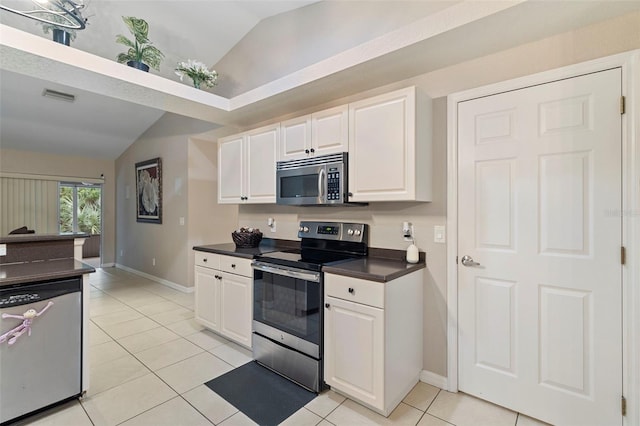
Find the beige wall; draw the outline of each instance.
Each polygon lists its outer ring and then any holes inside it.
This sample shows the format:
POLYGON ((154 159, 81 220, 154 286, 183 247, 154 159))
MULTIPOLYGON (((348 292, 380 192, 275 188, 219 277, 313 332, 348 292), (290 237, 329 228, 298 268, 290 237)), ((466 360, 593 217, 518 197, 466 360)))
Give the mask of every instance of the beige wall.
MULTIPOLYGON (((210 160, 203 160, 204 165, 196 159, 189 160, 189 135, 210 131, 216 125, 167 113, 151 127, 117 159, 115 164, 117 184, 116 194, 117 206, 116 263, 185 287, 193 286, 192 272, 193 261, 189 262, 192 248, 188 230, 193 228, 190 222, 189 193, 189 179, 190 165, 194 165, 196 171, 201 167, 205 167, 210 160), (162 162, 162 224, 140 223, 136 221, 136 204, 135 163, 159 157, 162 162), (183 217, 184 225, 180 224, 183 217)), ((211 202, 209 198, 214 196, 211 183, 209 189, 196 180, 195 187, 201 189, 201 193, 190 198, 195 199, 194 208, 198 208, 201 204, 197 201, 200 197, 207 207, 211 202)), ((197 152, 191 155, 197 157, 197 152)))
MULTIPOLYGON (((218 183, 217 143, 213 141, 190 138, 188 145, 188 237, 187 245, 189 249, 197 245, 231 243, 231 233, 236 227, 238 220, 238 205, 219 205, 217 201, 218 183)), ((188 285, 192 286, 194 282, 194 255, 193 250, 189 250, 188 285)))
POLYGON ((26 151, 0 149, 0 171, 5 172, 60 176, 69 177, 99 178, 101 174, 104 175, 103 196, 102 202, 103 210, 102 261, 105 265, 115 262, 115 231, 116 227, 115 214, 115 192, 116 182, 114 161, 82 157, 64 156, 26 151))
POLYGON ((524 45, 386 86, 332 103, 344 103, 414 84, 433 99, 433 160, 434 198, 432 203, 375 203, 363 208, 292 208, 280 206, 240 206, 239 225, 257 227, 266 232, 266 236, 289 239, 295 238, 298 221, 315 219, 360 221, 371 225, 370 246, 403 249, 408 245, 401 237, 402 221, 409 221, 414 224, 417 244, 427 255, 427 267, 424 296, 424 369, 441 376, 447 376, 446 326, 447 318, 446 244, 433 243, 433 226, 446 224, 446 184, 447 138, 446 95, 467 89, 640 48, 640 13, 632 13, 621 17, 524 45), (269 216, 276 219, 276 233, 269 232, 265 222, 269 216))

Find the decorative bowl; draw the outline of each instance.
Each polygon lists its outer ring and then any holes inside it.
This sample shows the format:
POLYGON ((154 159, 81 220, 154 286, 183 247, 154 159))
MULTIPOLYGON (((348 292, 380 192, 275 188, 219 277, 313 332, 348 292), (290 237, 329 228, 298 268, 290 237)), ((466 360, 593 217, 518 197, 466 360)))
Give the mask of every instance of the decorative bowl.
POLYGON ((247 231, 240 230, 232 232, 232 239, 236 246, 236 248, 256 248, 260 243, 262 239, 263 235, 259 230, 247 231))

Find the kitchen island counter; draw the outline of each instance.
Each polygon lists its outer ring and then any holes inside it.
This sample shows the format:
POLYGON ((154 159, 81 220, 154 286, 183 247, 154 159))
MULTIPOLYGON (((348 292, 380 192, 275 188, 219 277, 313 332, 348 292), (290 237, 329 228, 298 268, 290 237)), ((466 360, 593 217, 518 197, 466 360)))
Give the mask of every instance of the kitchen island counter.
POLYGON ((94 272, 94 268, 90 266, 72 258, 20 263, 6 264, 0 264, 0 286, 6 286, 18 284, 23 284, 52 279, 57 279, 73 277, 94 272))

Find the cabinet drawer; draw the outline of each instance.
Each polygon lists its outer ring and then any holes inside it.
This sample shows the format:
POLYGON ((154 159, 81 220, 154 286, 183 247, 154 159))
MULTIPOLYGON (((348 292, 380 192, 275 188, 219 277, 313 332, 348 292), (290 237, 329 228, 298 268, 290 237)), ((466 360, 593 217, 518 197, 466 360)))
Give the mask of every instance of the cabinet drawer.
POLYGON ((218 269, 220 268, 220 255, 216 254, 198 251, 195 251, 195 265, 209 268, 218 269))
POLYGON ((353 302, 381 308, 384 308, 384 284, 355 278, 329 274, 325 274, 325 295, 353 302))
POLYGON ((231 273, 248 277, 253 277, 253 271, 251 266, 252 260, 248 259, 240 258, 232 256, 220 256, 220 270, 231 273))

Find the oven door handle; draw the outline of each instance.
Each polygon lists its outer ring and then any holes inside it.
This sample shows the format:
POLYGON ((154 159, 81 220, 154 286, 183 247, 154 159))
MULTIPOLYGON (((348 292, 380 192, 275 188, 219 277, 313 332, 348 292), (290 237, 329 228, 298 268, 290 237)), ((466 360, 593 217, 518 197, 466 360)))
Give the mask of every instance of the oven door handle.
POLYGON ((315 272, 310 272, 299 270, 278 267, 262 262, 255 261, 252 263, 252 267, 257 270, 283 276, 294 278, 302 279, 307 281, 320 282, 320 274, 315 272))

